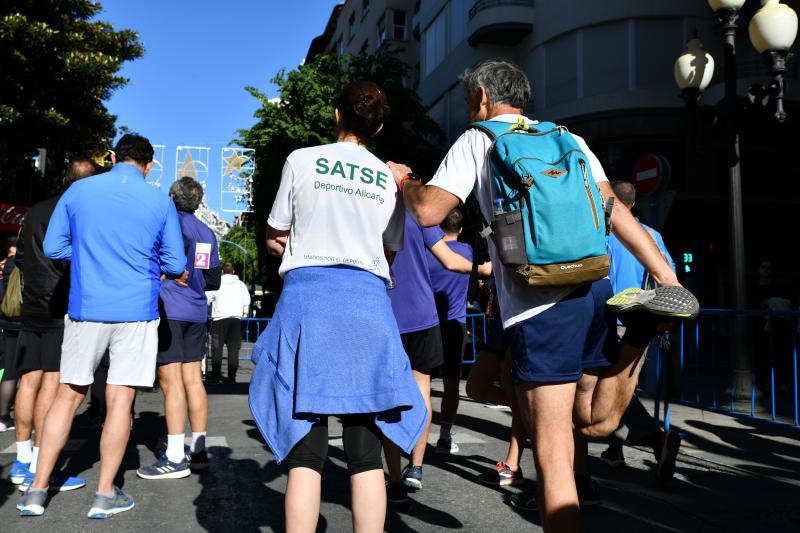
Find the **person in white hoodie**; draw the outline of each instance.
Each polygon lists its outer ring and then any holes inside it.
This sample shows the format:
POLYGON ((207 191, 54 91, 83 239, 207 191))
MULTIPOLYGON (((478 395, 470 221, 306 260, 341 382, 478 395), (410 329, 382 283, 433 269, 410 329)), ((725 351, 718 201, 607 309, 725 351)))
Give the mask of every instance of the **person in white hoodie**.
POLYGON ((228 374, 225 382, 231 384, 235 383, 235 378, 238 367, 238 355, 241 344, 241 318, 247 314, 251 299, 247 287, 235 274, 233 263, 228 261, 223 264, 220 288, 216 291, 210 291, 206 293, 208 302, 212 307, 212 370, 207 381, 211 383, 218 383, 222 380, 221 373, 223 344, 227 347, 228 355, 228 374))

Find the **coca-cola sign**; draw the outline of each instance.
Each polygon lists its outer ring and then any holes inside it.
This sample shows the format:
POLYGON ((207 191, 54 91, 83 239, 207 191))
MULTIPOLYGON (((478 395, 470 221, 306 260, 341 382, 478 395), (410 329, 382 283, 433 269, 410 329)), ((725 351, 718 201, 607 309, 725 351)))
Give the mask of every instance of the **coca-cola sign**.
POLYGON ((0 206, 0 233, 17 233, 19 230, 28 208, 23 206, 2 203, 0 206))

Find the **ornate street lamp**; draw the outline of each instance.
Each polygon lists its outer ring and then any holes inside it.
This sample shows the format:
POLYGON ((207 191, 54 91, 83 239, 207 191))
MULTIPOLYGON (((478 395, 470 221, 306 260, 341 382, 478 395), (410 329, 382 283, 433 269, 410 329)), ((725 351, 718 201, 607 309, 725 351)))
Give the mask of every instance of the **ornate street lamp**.
MULTIPOLYGON (((725 95, 717 109, 725 124, 730 202, 731 243, 732 307, 737 310, 746 309, 744 239, 738 128, 736 122, 740 108, 737 91, 735 35, 739 25, 740 9, 746 0, 707 0, 709 5, 716 13, 723 36, 724 46, 723 68, 725 95)), ((762 7, 751 20, 749 27, 750 38, 755 49, 764 56, 770 65, 773 78, 767 86, 752 86, 748 94, 750 104, 765 106, 774 101, 776 110, 773 116, 780 123, 786 118, 783 102, 785 83, 786 63, 791 56, 789 51, 797 35, 798 20, 795 11, 776 0, 761 0, 762 7)), ((714 60, 694 38, 687 46, 687 51, 677 59, 674 70, 676 81, 682 93, 682 98, 691 106, 696 104, 713 75, 714 60)), ((753 388, 750 358, 747 352, 743 317, 737 317, 735 324, 734 346, 735 358, 733 391, 737 399, 748 398, 753 388)))
POLYGON ((713 76, 715 65, 714 59, 704 48, 701 41, 695 37, 687 43, 687 49, 676 61, 674 67, 674 75, 677 84, 687 105, 693 106, 697 104, 702 94, 710 83, 713 76))
POLYGON ((759 86, 750 87, 749 95, 751 103, 760 103, 765 106, 769 100, 774 100, 776 109, 774 116, 777 121, 782 123, 786 118, 783 101, 786 83, 785 76, 787 70, 786 63, 793 56, 789 50, 792 46, 796 38, 798 29, 798 18, 796 12, 790 7, 775 0, 762 0, 762 8, 754 15, 749 24, 749 34, 751 42, 758 53, 762 55, 770 66, 773 79, 767 87, 759 86))

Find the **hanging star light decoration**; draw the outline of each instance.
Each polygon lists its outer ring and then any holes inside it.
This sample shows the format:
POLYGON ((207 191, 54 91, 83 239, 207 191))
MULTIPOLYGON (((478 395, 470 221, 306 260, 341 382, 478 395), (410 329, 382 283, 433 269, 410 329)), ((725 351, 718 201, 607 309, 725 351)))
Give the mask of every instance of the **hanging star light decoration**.
POLYGON ((223 158, 227 165, 223 176, 227 176, 233 174, 234 171, 241 172, 244 164, 248 161, 248 158, 243 156, 238 151, 233 151, 230 156, 223 158))
POLYGON ((196 179, 198 175, 196 165, 191 155, 191 152, 187 150, 183 163, 180 170, 180 177, 187 176, 196 179))

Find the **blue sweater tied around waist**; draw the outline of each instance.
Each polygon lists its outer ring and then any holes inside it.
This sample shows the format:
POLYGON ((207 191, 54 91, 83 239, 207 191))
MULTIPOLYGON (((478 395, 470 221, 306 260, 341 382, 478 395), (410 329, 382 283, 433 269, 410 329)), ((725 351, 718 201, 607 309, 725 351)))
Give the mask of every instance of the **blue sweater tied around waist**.
POLYGON ((376 413, 376 424, 383 434, 406 452, 410 452, 421 436, 427 420, 427 408, 412 375, 409 360, 404 351, 383 280, 368 271, 347 267, 306 267, 289 271, 273 319, 254 347, 252 359, 256 366, 250 383, 249 406, 257 426, 279 464, 322 415, 376 413))

